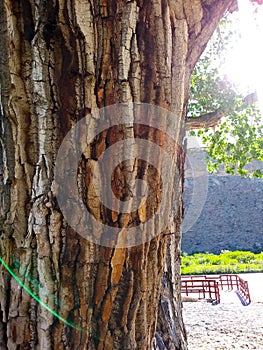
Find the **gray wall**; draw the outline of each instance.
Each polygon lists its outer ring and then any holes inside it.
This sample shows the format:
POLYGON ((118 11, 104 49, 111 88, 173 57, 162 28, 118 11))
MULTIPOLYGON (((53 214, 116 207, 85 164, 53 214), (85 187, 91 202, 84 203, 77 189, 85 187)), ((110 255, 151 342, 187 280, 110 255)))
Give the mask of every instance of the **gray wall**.
MULTIPOLYGON (((196 252, 207 252, 220 253, 221 250, 248 250, 256 252, 263 251, 263 179, 247 179, 237 176, 230 176, 226 174, 221 170, 216 174, 210 175, 205 171, 204 162, 205 153, 200 149, 189 149, 186 165, 185 192, 184 191, 185 209, 185 220, 183 229, 182 250, 190 254, 196 252)), ((253 167, 262 166, 262 163, 252 165, 253 167)))

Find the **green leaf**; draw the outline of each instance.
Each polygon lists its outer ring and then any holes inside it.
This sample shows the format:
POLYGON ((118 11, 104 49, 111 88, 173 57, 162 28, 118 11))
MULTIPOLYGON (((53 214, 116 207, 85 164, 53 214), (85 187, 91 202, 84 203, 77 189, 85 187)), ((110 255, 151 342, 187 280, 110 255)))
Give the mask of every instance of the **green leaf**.
POLYGON ((212 39, 205 52, 201 57, 192 74, 188 108, 188 117, 197 117, 208 113, 213 112, 219 108, 225 113, 225 117, 215 129, 198 130, 197 135, 206 147, 209 158, 207 162, 208 172, 214 172, 218 170, 219 165, 223 164, 226 172, 233 175, 237 174, 244 177, 262 177, 262 173, 261 169, 249 171, 244 167, 253 160, 263 161, 263 126, 262 117, 258 109, 255 105, 246 106, 244 102, 244 96, 238 93, 235 87, 226 80, 221 78, 219 72, 219 63, 224 61, 224 53, 231 43, 228 42, 239 36, 231 28, 231 23, 228 19, 224 19, 212 39))

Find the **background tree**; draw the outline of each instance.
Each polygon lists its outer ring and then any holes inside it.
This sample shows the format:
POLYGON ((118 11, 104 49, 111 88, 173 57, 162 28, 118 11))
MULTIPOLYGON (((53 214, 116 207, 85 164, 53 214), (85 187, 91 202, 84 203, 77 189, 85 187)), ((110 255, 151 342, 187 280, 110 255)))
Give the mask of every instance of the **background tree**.
POLYGON ((220 75, 220 68, 224 63, 227 50, 230 50, 234 41, 238 42, 239 36, 238 32, 233 31, 233 24, 231 21, 231 16, 227 16, 221 22, 210 41, 208 46, 198 62, 192 74, 187 116, 187 130, 194 130, 199 129, 199 131, 190 133, 199 136, 205 146, 209 157, 207 161, 208 169, 211 172, 217 171, 220 165, 224 165, 225 171, 230 174, 238 174, 244 176, 263 177, 262 170, 258 169, 249 171, 246 167, 252 160, 263 161, 263 121, 261 113, 257 105, 257 92, 252 92, 245 96, 238 91, 238 87, 220 75))
MULTIPOLYGON (((171 182, 176 181, 176 191, 168 194, 167 218, 172 217, 171 227, 156 236, 156 227, 151 228, 155 238, 139 246, 128 248, 114 248, 97 245, 82 237, 68 225, 59 208, 54 187, 54 167, 59 146, 67 133, 80 119, 99 108, 117 103, 142 102, 162 107, 174 112, 173 141, 180 146, 183 138, 190 77, 196 63, 222 16, 237 3, 233 0, 135 1, 37 0, 0 0, 0 35, 1 59, 0 64, 1 96, 0 158, 0 229, 1 233, 0 252, 2 265, 0 292, 1 309, 0 316, 0 342, 3 349, 151 349, 153 338, 158 349, 187 349, 181 310, 180 283, 180 250, 182 211, 182 190, 184 157, 179 147, 174 147, 174 156, 177 175, 171 174, 171 182)), ((79 164, 79 187, 87 206, 98 220, 125 228, 144 221, 160 203, 161 184, 158 175, 158 165, 155 172, 145 163, 133 165, 121 162, 112 181, 112 188, 123 199, 130 198, 128 177, 150 179, 154 189, 146 207, 137 215, 116 215, 107 211, 96 199, 90 187, 89 176, 91 166, 108 146, 124 138, 140 137, 162 145, 162 135, 144 126, 122 126, 103 132, 94 140, 89 152, 82 155, 79 164)))

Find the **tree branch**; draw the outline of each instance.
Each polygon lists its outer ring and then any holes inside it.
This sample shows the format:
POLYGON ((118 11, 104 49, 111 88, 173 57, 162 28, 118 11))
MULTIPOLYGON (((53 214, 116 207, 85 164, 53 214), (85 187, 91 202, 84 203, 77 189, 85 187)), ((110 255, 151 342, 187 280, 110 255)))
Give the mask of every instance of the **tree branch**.
MULTIPOLYGON (((220 121, 220 120, 232 111, 233 111, 233 107, 227 110, 223 110, 220 108, 214 111, 198 117, 192 118, 194 117, 187 117, 186 122, 186 129, 187 131, 197 129, 207 128, 211 127, 215 127, 220 121)), ((243 100, 245 107, 247 107, 257 102, 258 100, 256 92, 253 92, 245 97, 243 100)))

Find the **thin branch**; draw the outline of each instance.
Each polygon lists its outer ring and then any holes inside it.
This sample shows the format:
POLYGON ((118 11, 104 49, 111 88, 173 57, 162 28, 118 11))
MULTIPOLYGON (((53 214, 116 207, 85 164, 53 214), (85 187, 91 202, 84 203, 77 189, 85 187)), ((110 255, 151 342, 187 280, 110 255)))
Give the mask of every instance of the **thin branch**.
MULTIPOLYGON (((227 110, 223 110, 220 108, 214 111, 198 117, 192 118, 194 117, 187 117, 186 122, 186 129, 187 131, 196 129, 200 129, 205 128, 214 127, 219 124, 220 120, 232 111, 233 111, 233 106, 232 108, 227 110)), ((253 92, 245 97, 243 100, 245 107, 247 107, 257 102, 258 98, 256 92, 253 92)))

